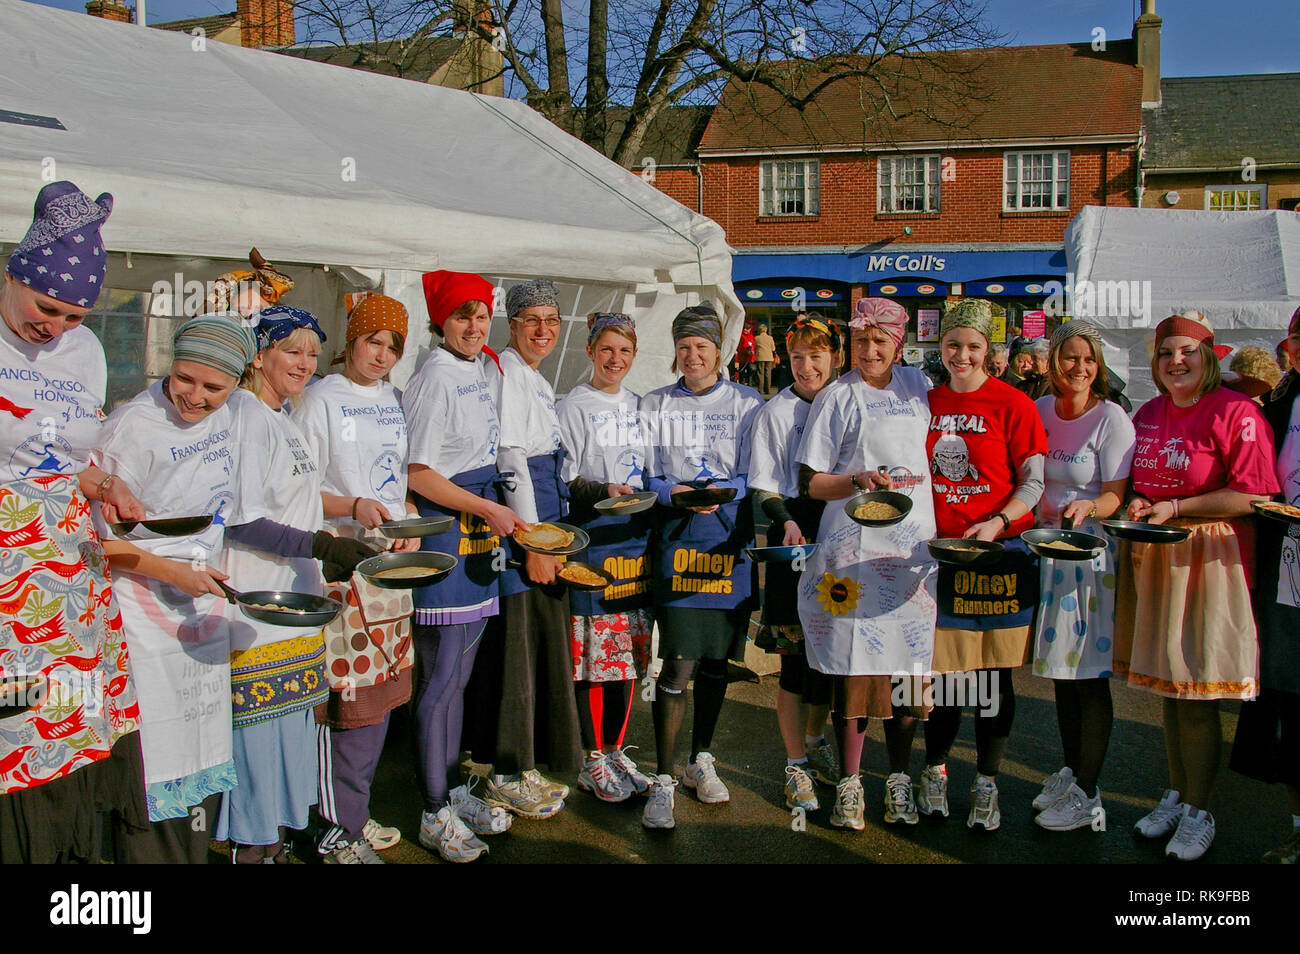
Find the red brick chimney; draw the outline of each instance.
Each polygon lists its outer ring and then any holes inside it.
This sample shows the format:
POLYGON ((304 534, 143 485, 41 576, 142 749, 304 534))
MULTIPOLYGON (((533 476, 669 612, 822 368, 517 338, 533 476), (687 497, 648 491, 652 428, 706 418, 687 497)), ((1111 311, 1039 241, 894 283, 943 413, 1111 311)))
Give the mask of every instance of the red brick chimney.
POLYGON ((134 8, 128 8, 122 0, 90 0, 86 5, 86 14, 112 21, 127 23, 134 22, 134 8))
POLYGON ((295 45, 294 4, 289 0, 238 0, 237 9, 241 32, 241 45, 248 48, 281 47, 295 45))

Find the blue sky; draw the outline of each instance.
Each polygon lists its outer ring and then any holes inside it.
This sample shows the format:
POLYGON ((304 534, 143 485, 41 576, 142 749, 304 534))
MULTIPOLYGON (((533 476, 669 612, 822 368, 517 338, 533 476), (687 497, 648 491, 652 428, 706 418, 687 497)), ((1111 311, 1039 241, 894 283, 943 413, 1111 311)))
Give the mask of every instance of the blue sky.
MULTIPOLYGON (((1300 71, 1300 1, 1290 0, 1157 0, 1157 11, 1162 17, 1162 75, 1181 76, 1300 71)), ((1095 27, 1105 28, 1108 38, 1129 38, 1136 9, 1140 9, 1140 0, 987 0, 990 21, 1007 35, 1013 45, 1091 41, 1095 27)), ((236 0, 146 0, 149 22, 229 12, 235 8, 236 0)), ((84 12, 84 0, 36 0, 42 4, 84 12)))

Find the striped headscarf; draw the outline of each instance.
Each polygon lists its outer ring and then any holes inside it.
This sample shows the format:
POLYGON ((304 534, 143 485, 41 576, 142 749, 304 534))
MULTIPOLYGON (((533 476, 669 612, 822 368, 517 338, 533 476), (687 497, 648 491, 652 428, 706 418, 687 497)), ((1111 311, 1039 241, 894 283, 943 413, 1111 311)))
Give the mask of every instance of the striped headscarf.
POLYGON ((220 313, 201 316, 187 321, 176 330, 174 337, 173 360, 185 360, 204 365, 239 379, 257 354, 257 340, 252 330, 238 314, 220 313))

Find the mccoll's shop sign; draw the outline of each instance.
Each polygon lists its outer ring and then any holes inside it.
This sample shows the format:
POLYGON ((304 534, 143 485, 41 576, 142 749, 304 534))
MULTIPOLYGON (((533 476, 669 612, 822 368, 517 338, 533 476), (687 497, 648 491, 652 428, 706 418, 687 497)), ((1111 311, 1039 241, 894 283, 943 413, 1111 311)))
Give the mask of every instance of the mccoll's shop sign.
POLYGON ((867 266, 868 272, 881 271, 910 272, 933 271, 939 272, 944 270, 946 261, 944 257, 931 254, 909 255, 911 254, 887 255, 874 254, 869 256, 867 266))

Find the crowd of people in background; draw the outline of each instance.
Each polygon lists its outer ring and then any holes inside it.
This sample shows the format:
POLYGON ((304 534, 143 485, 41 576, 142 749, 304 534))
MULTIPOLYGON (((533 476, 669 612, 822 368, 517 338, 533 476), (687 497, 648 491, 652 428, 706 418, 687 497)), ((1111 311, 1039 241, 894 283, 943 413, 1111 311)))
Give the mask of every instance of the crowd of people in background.
POLYGON ((1096 827, 1113 728, 1112 685, 1160 697, 1169 784, 1134 827, 1180 861, 1201 858, 1213 843, 1223 700, 1243 701, 1230 766, 1254 779, 1286 785, 1291 831, 1263 860, 1294 864, 1300 851, 1300 586, 1300 449, 1300 309, 1283 344, 1286 375, 1262 349, 1242 349, 1225 378, 1210 321, 1196 311, 1166 317, 1155 330, 1150 369, 1159 394, 1130 415, 1092 324, 1067 320, 1047 338, 998 344, 990 302, 963 298, 943 309, 935 375, 901 361, 910 316, 889 298, 861 298, 845 327, 814 312, 795 318, 782 342, 791 385, 766 398, 779 351, 766 326, 743 333, 735 362, 752 386, 727 374, 725 319, 707 301, 684 307, 671 323, 674 382, 640 396, 623 384, 639 353, 636 320, 616 311, 586 316, 586 379, 559 400, 540 368, 561 339, 560 293, 547 277, 515 282, 504 295, 509 347, 488 348, 496 289, 480 275, 439 270, 422 276, 433 349, 400 392, 388 380, 413 331, 403 303, 375 292, 352 303, 341 342, 329 341, 318 316, 292 304, 294 280, 253 252, 248 268, 218 276, 203 312, 177 323, 168 374, 104 418, 105 352, 84 321, 102 291, 107 256, 99 233, 113 201, 59 181, 40 190, 31 229, 8 260, 0 300, 0 740, 0 861, 98 860, 97 819, 108 818, 115 861, 202 863, 215 837, 236 864, 290 862, 296 837, 328 863, 378 863, 402 831, 371 816, 371 793, 393 710, 409 705, 415 729, 419 843, 448 862, 474 862, 516 820, 554 819, 574 796, 640 804, 646 829, 675 828, 679 784, 705 805, 731 799, 714 738, 727 713, 728 660, 741 660, 757 610, 759 646, 781 655, 773 749, 783 747, 785 803, 861 832, 873 800, 890 826, 965 810, 968 829, 995 832, 1005 812, 1026 813, 1049 832, 1096 827), (1016 713, 1013 673, 1024 666, 1053 684, 1061 760, 1030 805, 1006 804, 997 788, 1016 713), (362 564, 384 552, 455 556, 444 577, 411 590, 378 586, 362 564), (627 729, 638 680, 652 678, 653 770, 630 758, 627 729), (1028 531, 1066 528, 1100 543, 1084 557, 1044 555, 1028 531), (883 720, 888 775, 882 791, 869 793, 862 777, 871 719, 883 720), (974 708, 975 773, 957 781, 949 762, 966 708, 974 708), (587 544, 569 554, 519 544, 536 527, 576 528, 587 544), (322 625, 284 619, 283 594, 338 610, 322 625), (896 516, 873 523, 845 505, 885 493, 896 516), (572 558, 604 574, 600 587, 577 589, 563 573, 572 558), (1142 529, 1169 528, 1170 543, 1111 535, 1116 517, 1142 529), (384 526, 417 519, 443 523, 438 532, 393 540, 384 526), (971 681, 986 689, 975 706, 959 689, 971 681))

